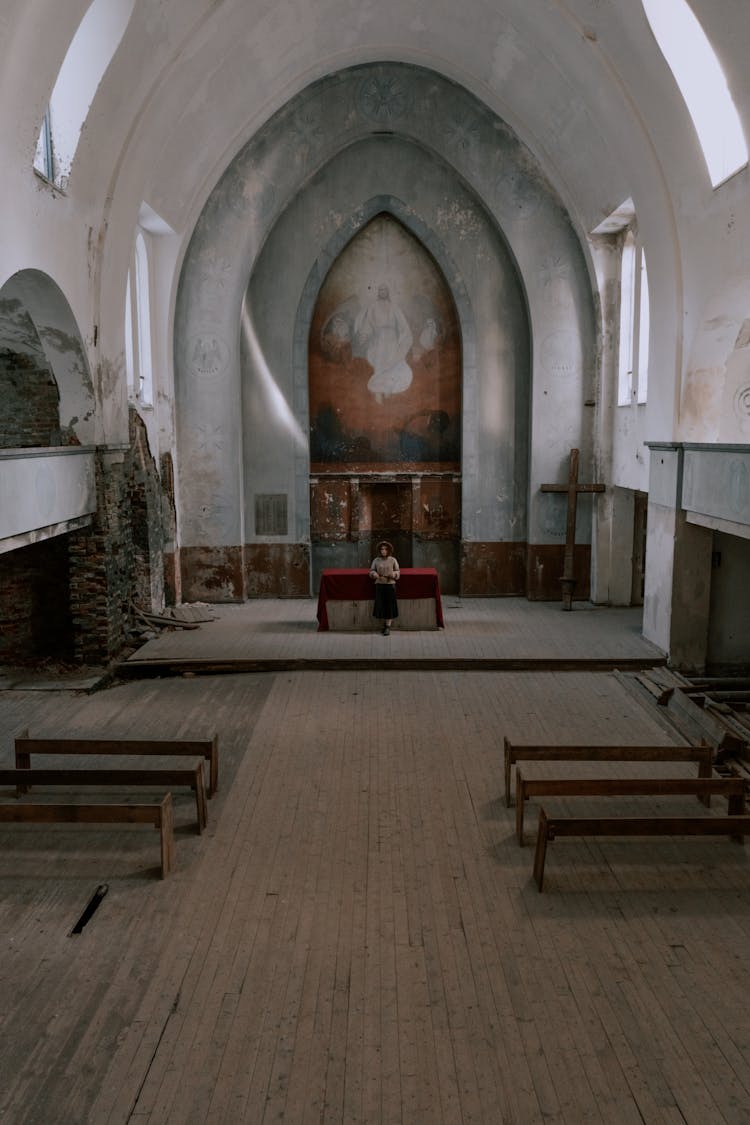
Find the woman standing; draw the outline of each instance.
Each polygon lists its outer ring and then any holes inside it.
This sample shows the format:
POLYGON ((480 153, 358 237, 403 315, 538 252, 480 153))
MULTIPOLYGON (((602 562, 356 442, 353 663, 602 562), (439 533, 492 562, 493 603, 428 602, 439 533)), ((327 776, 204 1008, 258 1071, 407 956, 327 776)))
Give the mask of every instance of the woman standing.
POLYGON ((396 595, 395 584, 400 576, 400 570, 398 562, 393 555, 393 548, 391 543, 384 540, 377 545, 378 555, 373 559, 370 569, 370 577, 375 581, 373 617, 383 620, 382 632, 384 636, 389 635, 391 623, 398 615, 398 608, 396 595))

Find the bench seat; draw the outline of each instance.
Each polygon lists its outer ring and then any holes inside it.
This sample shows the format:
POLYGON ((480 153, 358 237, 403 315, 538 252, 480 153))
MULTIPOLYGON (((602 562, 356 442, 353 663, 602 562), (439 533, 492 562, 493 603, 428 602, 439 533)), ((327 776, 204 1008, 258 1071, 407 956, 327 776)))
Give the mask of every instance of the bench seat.
POLYGON ((711 795, 727 797, 729 815, 740 815, 745 812, 747 783, 742 777, 716 778, 563 778, 528 778, 516 767, 516 831, 519 844, 523 846, 524 838, 523 822, 525 801, 530 797, 543 796, 574 797, 685 796, 696 796, 708 805, 711 795))
POLYGON ((673 817, 626 817, 592 818, 551 817, 540 807, 539 823, 533 871, 533 875, 540 893, 543 888, 547 844, 559 836, 599 837, 638 836, 648 837, 665 836, 708 836, 727 835, 740 844, 744 841, 744 836, 750 833, 750 815, 729 816, 673 817))
POLYGON ((209 778, 206 794, 211 797, 218 789, 218 739, 216 735, 209 739, 125 739, 81 738, 32 738, 25 729, 15 739, 15 768, 30 768, 31 754, 122 756, 164 756, 201 757, 209 763, 209 778))
POLYGON ((10 769, 0 769, 0 785, 14 785, 18 794, 27 792, 32 785, 48 785, 74 788, 94 786, 123 788, 149 786, 166 787, 187 786, 195 793, 197 822, 199 834, 207 827, 207 804, 202 761, 189 768, 179 769, 114 769, 110 770, 94 769, 48 769, 44 768, 10 769))
POLYGON ((161 846, 161 874, 164 879, 174 864, 174 827, 172 799, 170 794, 165 794, 158 803, 144 804, 125 804, 31 803, 15 801, 11 804, 0 803, 0 823, 24 823, 43 824, 60 823, 73 824, 84 823, 107 824, 151 824, 159 830, 161 846))
POLYGON ((536 745, 512 743, 505 736, 504 747, 505 799, 507 807, 511 807, 511 767, 520 761, 614 762, 695 762, 698 767, 698 778, 711 778, 713 770, 713 749, 706 744, 698 745, 647 746, 579 745, 536 745))

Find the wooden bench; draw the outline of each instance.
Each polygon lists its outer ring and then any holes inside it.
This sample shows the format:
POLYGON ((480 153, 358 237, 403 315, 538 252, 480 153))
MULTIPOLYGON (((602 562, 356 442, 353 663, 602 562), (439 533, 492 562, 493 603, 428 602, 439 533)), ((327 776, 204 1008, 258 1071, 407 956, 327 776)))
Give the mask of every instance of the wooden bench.
POLYGON ((32 754, 126 756, 162 756, 201 757, 209 763, 209 780, 206 792, 210 798, 218 789, 218 740, 216 734, 210 739, 196 740, 69 738, 31 738, 25 729, 15 738, 15 768, 29 769, 32 754))
POLYGON ((67 823, 125 824, 152 824, 159 830, 161 842, 161 874, 164 878, 172 868, 174 860, 174 828, 172 799, 170 794, 165 794, 159 803, 145 804, 115 804, 37 803, 15 802, 11 804, 0 804, 0 823, 32 823, 36 824, 67 823))
POLYGON ((598 763, 619 761, 636 762, 695 762, 698 766, 698 778, 708 778, 712 777, 713 751, 707 744, 674 746, 624 746, 540 745, 512 744, 506 736, 504 742, 505 790, 506 807, 511 807, 511 766, 521 760, 538 761, 585 761, 598 763))
POLYGON ((125 769, 104 770, 98 769, 0 769, 0 785, 14 785, 18 794, 28 792, 32 784, 77 787, 97 786, 122 788, 152 785, 162 787, 188 786, 195 794, 198 829, 200 834, 207 825, 207 806, 203 767, 200 761, 190 768, 137 770, 125 769))
POLYGON ((677 817, 643 817, 585 818, 549 817, 541 807, 533 871, 534 879, 542 892, 547 844, 559 836, 645 836, 704 836, 727 835, 741 844, 746 834, 750 833, 750 816, 744 815, 731 816, 677 817))
POLYGON ((724 778, 644 778, 640 779, 624 778, 526 778, 517 766, 516 771, 516 831, 519 844, 524 842, 523 826, 525 801, 530 797, 541 796, 556 796, 560 797, 585 796, 695 796, 709 799, 713 795, 727 797, 729 815, 745 814, 747 782, 739 776, 724 778))

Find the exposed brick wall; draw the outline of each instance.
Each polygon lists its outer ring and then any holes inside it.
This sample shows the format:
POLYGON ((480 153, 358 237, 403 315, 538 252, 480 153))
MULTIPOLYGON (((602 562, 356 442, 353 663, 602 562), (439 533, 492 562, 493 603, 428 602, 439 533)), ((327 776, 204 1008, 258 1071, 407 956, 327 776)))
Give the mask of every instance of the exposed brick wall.
POLYGON ((154 459, 151 454, 145 424, 132 406, 129 413, 130 454, 128 465, 128 498, 131 514, 130 520, 133 543, 133 599, 139 607, 149 610, 160 610, 164 604, 164 554, 165 532, 162 515, 162 488, 154 459))
POLYGON ((101 665, 115 658, 122 648, 127 636, 132 596, 133 555, 126 459, 113 462, 98 452, 96 460, 97 511, 92 525, 69 535, 70 562, 71 610, 74 629, 75 657, 79 663, 101 665))
POLYGON ((149 450, 145 427, 135 411, 130 411, 131 450, 118 462, 98 453, 96 467, 97 511, 92 525, 69 535, 71 610, 74 630, 75 658, 79 663, 101 665, 116 659, 128 641, 133 622, 132 603, 146 609, 160 609, 163 604, 164 578, 164 538, 161 520, 161 490, 156 466, 149 450))
POLYGON ((42 357, 0 348, 0 398, 2 422, 0 429, 0 446, 4 448, 41 447, 64 444, 60 431, 59 412, 59 392, 53 376, 42 357))

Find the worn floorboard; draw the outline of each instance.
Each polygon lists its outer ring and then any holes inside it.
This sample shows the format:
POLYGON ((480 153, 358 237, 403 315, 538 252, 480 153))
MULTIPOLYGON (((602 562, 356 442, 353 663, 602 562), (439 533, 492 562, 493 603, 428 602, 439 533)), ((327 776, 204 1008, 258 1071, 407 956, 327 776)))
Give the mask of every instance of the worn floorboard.
MULTIPOLYGON (((654 704, 641 703, 610 673, 396 671, 384 669, 171 678, 119 684, 95 693, 0 691, 0 765, 11 765, 13 731, 171 737, 219 733, 220 783, 203 837, 195 833, 193 794, 177 794, 176 871, 159 880, 155 839, 129 827, 2 826, 0 832, 0 1121, 12 1123, 257 1123, 270 1121, 450 1125, 467 1122, 740 1125, 750 1121, 750 1019, 745 1001, 750 985, 750 863, 745 849, 724 840, 558 840, 549 846, 544 895, 531 880, 533 848, 515 843, 514 815, 502 802, 502 741, 678 742, 654 704), (105 882, 109 891, 80 936, 69 933, 95 888, 105 882)), ((594 801, 559 801, 556 807, 590 815, 594 801)), ((589 640, 573 623, 568 645, 583 652, 589 640)), ((636 809, 662 812, 666 799, 642 798, 636 809)), ((695 801, 669 799, 668 811, 695 812, 695 801)), ((635 800, 612 800, 606 811, 634 812, 635 800)), ((535 802, 529 803, 527 835, 533 834, 535 802)))

